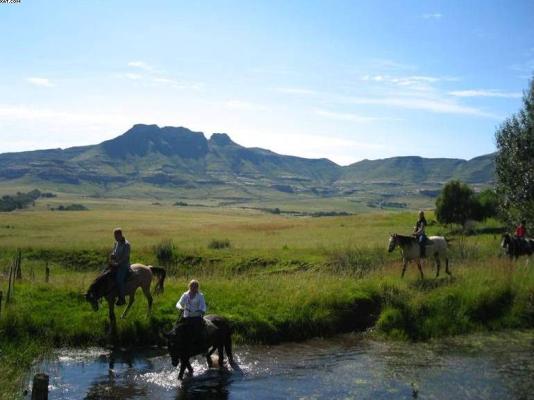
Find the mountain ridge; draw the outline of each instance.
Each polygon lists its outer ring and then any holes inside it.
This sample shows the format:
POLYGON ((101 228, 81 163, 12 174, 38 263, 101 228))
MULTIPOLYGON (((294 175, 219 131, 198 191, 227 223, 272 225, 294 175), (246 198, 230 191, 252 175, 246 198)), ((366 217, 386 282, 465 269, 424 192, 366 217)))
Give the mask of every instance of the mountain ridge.
POLYGON ((137 124, 121 135, 94 145, 78 146, 62 149, 48 149, 0 154, 0 182, 31 181, 70 186, 69 190, 76 191, 77 186, 90 186, 95 190, 116 190, 121 186, 150 185, 169 190, 210 188, 217 192, 232 190, 243 193, 261 194, 265 190, 287 193, 309 193, 315 195, 332 195, 345 193, 360 184, 385 183, 405 185, 438 185, 450 179, 457 178, 476 184, 490 184, 493 180, 495 154, 484 155, 468 160, 449 158, 426 158, 418 156, 403 156, 372 160, 362 160, 347 166, 341 166, 326 158, 312 159, 289 155, 281 155, 266 149, 245 147, 235 143, 227 133, 214 133, 208 138, 201 132, 196 132, 184 127, 178 127, 137 124))

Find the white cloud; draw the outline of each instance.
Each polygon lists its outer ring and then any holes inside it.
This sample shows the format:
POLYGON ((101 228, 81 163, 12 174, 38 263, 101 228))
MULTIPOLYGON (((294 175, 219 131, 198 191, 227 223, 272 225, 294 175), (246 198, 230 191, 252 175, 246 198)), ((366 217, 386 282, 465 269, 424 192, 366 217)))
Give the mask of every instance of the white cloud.
POLYGON ((435 13, 427 13, 422 15, 421 17, 425 19, 441 19, 443 16, 444 15, 438 12, 433 12, 435 13))
POLYGON ((138 68, 147 71, 155 71, 154 67, 143 61, 131 61, 127 63, 129 67, 138 68))
POLYGON ((232 110, 253 111, 267 111, 268 107, 258 104, 246 101, 236 100, 228 100, 223 103, 224 107, 232 110))
POLYGON ((87 113, 82 113, 75 111, 69 111, 23 105, 4 105, 0 104, 0 117, 4 120, 20 120, 24 121, 29 120, 45 120, 54 122, 59 120, 63 123, 86 123, 91 124, 96 122, 101 123, 103 122, 114 123, 118 120, 125 120, 121 116, 121 114, 109 113, 105 114, 97 112, 93 114, 87 113))
POLYGON ((432 84, 443 82, 458 81, 460 78, 452 77, 442 77, 419 75, 399 76, 395 76, 378 74, 376 75, 365 75, 360 78, 364 81, 366 81, 394 85, 416 90, 429 90, 433 89, 432 84))
POLYGON ((437 98, 428 97, 402 96, 394 97, 388 96, 386 97, 345 97, 341 100, 349 104, 371 105, 377 105, 428 111, 439 113, 467 115, 497 119, 501 119, 502 117, 478 109, 473 107, 464 106, 454 102, 442 100, 437 98))
POLYGON ((464 90, 452 91, 447 94, 457 97, 488 97, 509 98, 521 98, 523 94, 516 92, 505 92, 497 90, 489 89, 476 89, 472 90, 464 90))
POLYGON ((53 87, 55 86, 50 80, 46 78, 36 77, 28 77, 30 78, 26 78, 26 81, 33 85, 43 87, 53 87))
POLYGON ((363 123, 375 121, 381 119, 378 118, 363 116, 351 113, 345 113, 335 112, 324 110, 319 109, 315 110, 316 114, 326 118, 343 121, 347 121, 363 123))
POLYGON ((303 88, 282 87, 280 88, 275 88, 274 90, 281 93, 296 95, 316 95, 317 91, 309 89, 303 88))
POLYGON ((120 75, 128 79, 133 80, 141 80, 143 77, 143 75, 134 73, 127 73, 120 75))

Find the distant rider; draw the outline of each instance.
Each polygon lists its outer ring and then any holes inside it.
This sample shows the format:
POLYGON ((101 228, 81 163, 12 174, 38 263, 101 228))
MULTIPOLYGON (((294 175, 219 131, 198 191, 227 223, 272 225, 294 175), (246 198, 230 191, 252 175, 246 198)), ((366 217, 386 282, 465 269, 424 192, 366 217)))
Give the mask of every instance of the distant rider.
POLYGON ((417 240, 419 244, 420 248, 420 255, 422 258, 426 257, 426 248, 425 246, 426 242, 426 238, 425 229, 427 225, 427 222, 424 215, 424 211, 421 210, 419 213, 419 217, 414 228, 414 233, 413 233, 417 240))
POLYGON ((515 235, 517 238, 524 239, 526 238, 526 221, 524 220, 522 220, 515 230, 515 235))
POLYGON ((125 297, 125 285, 127 276, 130 266, 130 244, 123 235, 121 228, 115 228, 114 233, 115 243, 111 255, 111 265, 115 271, 115 279, 119 294, 118 300, 116 304, 118 306, 126 304, 125 297))
POLYGON ((189 290, 183 293, 176 305, 177 309, 182 311, 182 322, 186 325, 187 334, 192 344, 204 342, 205 332, 203 318, 206 311, 206 305, 204 295, 199 290, 199 282, 196 280, 191 280, 188 286, 189 290))
POLYGON ((518 239, 519 247, 520 248, 525 249, 527 246, 526 234, 527 236, 526 228, 526 221, 522 220, 515 230, 515 232, 514 236, 518 239))

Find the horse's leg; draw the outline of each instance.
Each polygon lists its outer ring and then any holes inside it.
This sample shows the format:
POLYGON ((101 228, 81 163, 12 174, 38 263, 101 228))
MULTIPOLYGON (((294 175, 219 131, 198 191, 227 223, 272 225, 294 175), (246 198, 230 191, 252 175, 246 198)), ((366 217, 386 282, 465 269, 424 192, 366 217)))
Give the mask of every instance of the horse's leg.
POLYGON ((214 345, 211 350, 210 349, 206 355, 207 362, 208 366, 208 368, 212 368, 213 364, 211 357, 211 356, 214 352, 216 349, 216 347, 214 345))
POLYGON ((185 371, 186 365, 186 361, 183 359, 181 359, 180 362, 180 368, 178 376, 178 379, 181 380, 183 379, 183 376, 185 371))
POLYGON ((417 263, 419 271, 420 271, 421 279, 425 279, 424 278, 421 262, 421 258, 417 259, 417 263))
POLYGON ((446 273, 450 276, 452 276, 452 274, 449 269, 449 261, 447 256, 445 259, 446 271, 446 273))
POLYGON ((186 362, 186 367, 190 375, 191 374, 192 376, 193 372, 193 368, 191 364, 190 363, 189 359, 187 359, 186 362))
POLYGON ((135 290, 129 297, 129 301, 126 308, 125 309, 121 316, 121 319, 124 319, 128 313, 131 307, 134 302, 135 298, 135 290))
POLYGON ((237 370, 239 368, 236 362, 234 361, 233 356, 231 338, 231 333, 229 332, 224 336, 226 336, 224 340, 224 345, 226 353, 229 363, 232 368, 237 370))
POLYGON ((150 316, 152 307, 153 302, 153 298, 150 292, 150 286, 148 285, 142 287, 143 292, 147 300, 148 304, 148 313, 150 316))
POLYGON ((219 343, 217 347, 218 351, 218 358, 219 368, 223 368, 224 366, 224 349, 222 341, 221 343, 219 343))
POLYGON ((441 263, 440 264, 440 259, 438 255, 436 255, 435 259, 437 271, 436 272, 436 278, 440 277, 439 276, 441 263))
POLYGON ((401 278, 403 278, 407 267, 407 260, 405 259, 403 259, 403 267, 401 275, 401 278))
POLYGON ((110 331, 109 333, 114 336, 116 333, 116 319, 114 311, 115 302, 115 298, 113 297, 110 297, 106 298, 108 305, 109 313, 110 327, 110 331))

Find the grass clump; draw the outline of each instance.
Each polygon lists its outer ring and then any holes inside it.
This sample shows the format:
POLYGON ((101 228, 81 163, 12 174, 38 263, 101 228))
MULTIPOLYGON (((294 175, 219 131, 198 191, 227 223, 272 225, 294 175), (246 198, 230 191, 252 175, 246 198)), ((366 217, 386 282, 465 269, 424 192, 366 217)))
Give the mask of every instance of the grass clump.
POLYGON ((176 248, 172 240, 166 239, 157 244, 153 246, 153 251, 158 262, 160 264, 168 267, 176 262, 176 248))
POLYGON ((231 244, 229 239, 212 239, 208 244, 208 249, 226 249, 231 247, 231 244))
POLYGON ((335 273, 347 274, 358 278, 362 278, 370 273, 379 269, 384 265, 386 258, 384 250, 378 247, 372 248, 346 247, 328 251, 326 253, 326 264, 331 271, 335 273))

